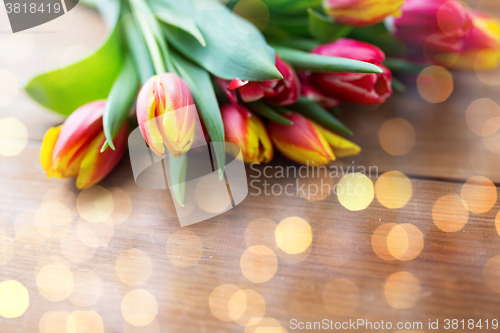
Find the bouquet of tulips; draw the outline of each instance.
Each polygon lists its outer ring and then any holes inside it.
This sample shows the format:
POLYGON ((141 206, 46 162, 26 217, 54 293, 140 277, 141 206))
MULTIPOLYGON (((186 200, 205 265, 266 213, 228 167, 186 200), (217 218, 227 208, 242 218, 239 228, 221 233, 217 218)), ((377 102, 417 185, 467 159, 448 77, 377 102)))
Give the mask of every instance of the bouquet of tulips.
MULTIPOLYGON (((351 131, 335 117, 335 109, 340 103, 381 104, 403 85, 392 76, 394 71, 419 71, 426 62, 450 68, 484 70, 496 68, 500 58, 500 23, 488 14, 473 11, 457 0, 283 0, 230 0, 226 4, 216 0, 85 0, 87 4, 97 7, 109 27, 107 39, 95 53, 75 64, 33 78, 26 87, 27 92, 41 104, 68 117, 63 124, 48 131, 43 142, 41 157, 42 164, 49 177, 77 177, 76 186, 81 189, 99 182, 115 167, 126 149, 131 113, 135 112, 137 121, 146 142, 154 153, 163 157, 167 152, 174 156, 184 155, 193 143, 194 118, 187 112, 176 112, 174 117, 167 114, 195 105, 207 138, 213 142, 230 142, 240 146, 245 163, 270 162, 275 149, 296 163, 319 166, 339 158, 360 154, 361 148, 344 137, 352 135, 351 131), (163 121, 150 121, 158 117, 163 121)), ((217 165, 224 165, 225 151, 216 151, 217 165)))

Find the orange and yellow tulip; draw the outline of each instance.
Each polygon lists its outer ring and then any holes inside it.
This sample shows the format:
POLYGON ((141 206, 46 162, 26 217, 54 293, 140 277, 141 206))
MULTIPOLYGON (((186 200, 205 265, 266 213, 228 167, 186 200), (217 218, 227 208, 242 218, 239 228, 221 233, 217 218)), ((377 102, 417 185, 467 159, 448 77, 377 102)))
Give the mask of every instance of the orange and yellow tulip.
POLYGON ((240 147, 242 154, 245 163, 266 163, 272 160, 273 154, 273 147, 263 123, 257 116, 252 114, 250 117, 245 117, 234 105, 228 104, 221 107, 221 112, 225 130, 226 141, 236 144, 240 147))
POLYGON ((391 16, 399 17, 401 15, 400 8, 405 0, 325 0, 324 5, 325 11, 337 21, 344 24, 361 27, 375 24, 383 21, 386 17, 391 16))
POLYGON ((188 152, 194 141, 196 112, 192 95, 186 83, 177 75, 173 73, 165 73, 161 75, 151 77, 143 86, 138 96, 137 103, 137 118, 141 132, 146 141, 155 154, 161 157, 165 157, 165 147, 172 156, 177 157, 188 152))
POLYGON ((272 141, 278 150, 285 156, 293 161, 304 165, 313 166, 318 166, 327 165, 330 161, 334 161, 337 157, 341 158, 359 154, 361 150, 359 146, 344 138, 330 131, 299 114, 294 113, 286 117, 294 123, 290 126, 282 125, 272 122, 268 123, 268 131, 272 141))
POLYGON ((101 148, 106 140, 103 130, 102 118, 106 101, 95 101, 82 106, 71 114, 62 125, 48 130, 43 140, 41 152, 41 163, 48 177, 66 178, 77 177, 76 184, 78 189, 88 188, 102 180, 119 162, 126 148, 128 129, 127 121, 123 124, 114 139, 115 151, 109 148, 101 153, 101 148))

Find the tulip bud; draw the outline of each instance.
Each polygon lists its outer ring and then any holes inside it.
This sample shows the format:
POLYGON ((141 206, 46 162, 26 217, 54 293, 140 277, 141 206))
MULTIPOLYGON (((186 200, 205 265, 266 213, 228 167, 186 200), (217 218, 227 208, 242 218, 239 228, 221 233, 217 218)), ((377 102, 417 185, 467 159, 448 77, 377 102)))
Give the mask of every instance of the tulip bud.
POLYGON ((124 123, 114 138, 115 150, 109 148, 101 153, 100 151, 106 140, 103 129, 102 120, 105 105, 105 101, 96 101, 82 106, 71 114, 61 126, 49 129, 44 138, 41 151, 41 164, 49 177, 66 178, 77 177, 76 185, 80 190, 89 187, 99 182, 118 164, 125 150, 128 132, 128 123, 124 123))
POLYGON ((328 97, 324 95, 312 86, 309 82, 309 75, 302 72, 300 76, 301 80, 301 94, 308 99, 317 103, 323 107, 327 109, 331 109, 339 105, 341 103, 337 99, 328 97))
POLYGON ((228 96, 232 103, 238 103, 238 94, 241 102, 249 103, 261 100, 270 104, 284 106, 294 104, 300 95, 300 81, 293 67, 283 61, 276 54, 276 66, 284 78, 274 80, 257 82, 235 79, 228 84, 228 81, 223 80, 219 80, 219 83, 228 96))
POLYGON ((322 45, 312 50, 311 53, 327 56, 347 58, 371 63, 378 66, 383 70, 383 74, 351 73, 306 73, 308 82, 310 86, 318 91, 326 97, 336 99, 340 101, 362 104, 379 104, 384 102, 391 96, 393 92, 391 84, 392 76, 390 70, 381 64, 385 59, 385 55, 382 50, 370 44, 349 39, 343 38, 331 43, 322 45))
POLYGON ((273 156, 273 147, 268 135, 265 127, 261 120, 255 114, 250 117, 245 117, 239 112, 235 106, 229 104, 221 107, 221 112, 224 125, 226 141, 236 144, 240 147, 243 157, 245 163, 265 163, 270 162, 273 156))
POLYGON ((138 122, 141 132, 147 143, 155 154, 161 157, 165 156, 165 147, 172 156, 177 157, 188 152, 194 142, 196 116, 195 111, 193 98, 188 87, 180 77, 172 73, 165 73, 161 75, 151 77, 144 85, 139 93, 137 101, 137 116, 138 122))
POLYGON ((455 54, 462 51, 463 43, 463 39, 469 31, 472 25, 470 12, 458 1, 454 0, 407 0, 401 8, 402 16, 393 20, 388 20, 388 26, 391 31, 405 42, 411 54, 418 59, 424 57, 423 53, 425 50, 425 57, 432 61, 435 56, 441 54, 455 54))
POLYGON ((459 55, 458 59, 452 56, 444 54, 436 56, 437 61, 446 66, 466 70, 491 70, 497 68, 500 60, 500 23, 496 18, 485 13, 478 12, 474 12, 472 20, 472 27, 463 40, 463 47, 459 55))
POLYGON ((362 26, 366 26, 381 22, 390 15, 397 16, 401 15, 399 10, 404 1, 405 0, 325 0, 324 5, 325 11, 337 21, 344 24, 361 27, 362 26))
POLYGON ((293 161, 304 165, 313 166, 319 166, 326 165, 331 161, 336 159, 336 154, 340 157, 345 157, 358 154, 361 150, 357 145, 339 136, 297 113, 293 113, 285 117, 294 122, 289 126, 279 124, 272 122, 268 122, 268 130, 272 141, 278 150, 285 156, 293 161))

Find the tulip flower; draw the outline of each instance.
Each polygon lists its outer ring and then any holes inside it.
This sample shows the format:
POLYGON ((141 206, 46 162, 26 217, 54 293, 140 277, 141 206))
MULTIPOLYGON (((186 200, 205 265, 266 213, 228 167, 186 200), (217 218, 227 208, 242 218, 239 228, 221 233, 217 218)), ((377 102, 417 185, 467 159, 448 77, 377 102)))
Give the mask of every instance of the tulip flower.
POLYGON ((102 180, 119 162, 126 148, 128 129, 128 124, 125 122, 120 129, 114 139, 115 151, 109 148, 101 153, 101 149, 106 140, 103 130, 102 118, 106 101, 97 101, 82 106, 71 114, 61 126, 49 129, 44 138, 41 151, 41 163, 48 177, 66 178, 77 177, 76 184, 78 189, 88 188, 102 180))
POLYGON ((165 73, 161 75, 151 77, 144 85, 139 93, 137 101, 137 116, 138 122, 141 132, 147 143, 154 153, 161 157, 165 157, 165 147, 172 156, 177 157, 188 152, 194 142, 195 130, 195 120, 196 118, 193 98, 189 89, 185 82, 178 75, 171 73, 165 73))
POLYGON ((463 39, 463 46, 458 58, 449 54, 441 54, 436 56, 436 61, 448 67, 466 70, 491 70, 497 68, 500 60, 500 22, 494 17, 482 12, 473 12, 472 27, 463 39))
POLYGON ((268 122, 268 130, 271 140, 279 151, 285 156, 295 162, 306 165, 315 166, 327 165, 330 161, 334 161, 337 157, 341 158, 360 154, 361 148, 350 141, 326 129, 301 115, 293 112, 291 115, 286 116, 289 120, 293 121, 293 125, 288 126, 279 124, 272 122, 268 122))
POLYGON ((228 96, 233 105, 238 103, 238 94, 242 102, 248 103, 260 100, 270 104, 284 106, 290 105, 296 102, 300 94, 300 81, 293 67, 283 61, 276 54, 276 67, 282 75, 284 79, 278 79, 274 80, 258 82, 236 79, 231 82, 224 80, 219 80, 219 84, 228 96))
POLYGON ((327 109, 331 109, 339 105, 341 103, 337 99, 328 97, 324 95, 312 86, 309 82, 309 76, 302 72, 300 76, 301 80, 301 94, 308 99, 317 103, 323 107, 327 109))
POLYGON ((405 42, 410 52, 420 57, 424 56, 423 51, 428 59, 432 61, 435 56, 439 54, 455 54, 461 52, 464 43, 463 39, 469 31, 472 24, 470 12, 457 0, 407 0, 401 8, 402 16, 393 20, 388 20, 387 23, 389 29, 405 42))
POLYGON ((257 116, 252 114, 251 117, 244 117, 235 106, 228 104, 221 107, 221 112, 225 130, 226 141, 236 144, 240 147, 243 157, 245 163, 266 163, 272 160, 273 154, 273 147, 263 123, 257 116))
POLYGON ((318 46, 310 52, 318 55, 347 58, 371 63, 376 65, 382 69, 384 73, 378 74, 356 73, 305 73, 308 84, 326 97, 336 99, 340 101, 361 104, 379 104, 384 102, 392 95, 393 91, 391 85, 392 75, 389 69, 380 64, 385 60, 385 55, 383 51, 376 47, 370 44, 345 38, 341 38, 334 42, 318 46))
POLYGON ((337 21, 344 24, 359 27, 372 25, 383 21, 387 17, 391 15, 396 17, 400 15, 400 8, 405 0, 325 0, 324 5, 325 11, 337 21))

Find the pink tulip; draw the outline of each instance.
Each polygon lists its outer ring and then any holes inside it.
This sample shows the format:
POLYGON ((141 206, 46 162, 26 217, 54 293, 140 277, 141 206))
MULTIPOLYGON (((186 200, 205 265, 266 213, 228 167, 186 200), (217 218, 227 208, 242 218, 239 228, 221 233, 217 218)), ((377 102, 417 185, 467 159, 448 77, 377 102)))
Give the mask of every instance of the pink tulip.
POLYGON ((389 69, 380 64, 385 60, 385 55, 382 50, 370 44, 349 39, 343 38, 331 43, 322 45, 310 51, 317 55, 347 58, 371 63, 381 68, 384 72, 380 74, 350 73, 306 73, 307 79, 310 86, 325 96, 334 99, 341 101, 362 104, 379 104, 384 102, 392 95, 393 91, 391 85, 392 75, 389 69))

